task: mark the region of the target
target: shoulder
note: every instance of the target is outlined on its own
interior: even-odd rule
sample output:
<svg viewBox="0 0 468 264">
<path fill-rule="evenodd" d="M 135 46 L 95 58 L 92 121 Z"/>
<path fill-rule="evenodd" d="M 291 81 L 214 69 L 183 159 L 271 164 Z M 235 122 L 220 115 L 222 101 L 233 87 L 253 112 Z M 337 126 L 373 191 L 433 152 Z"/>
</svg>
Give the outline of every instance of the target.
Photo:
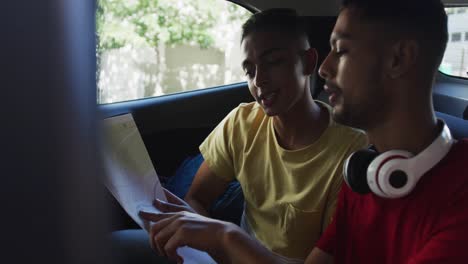
<svg viewBox="0 0 468 264">
<path fill-rule="evenodd" d="M 248 103 L 242 103 L 237 107 L 234 109 L 238 112 L 237 113 L 244 116 L 255 115 L 259 113 L 263 113 L 263 110 L 260 105 L 256 102 L 250 102 Z"/>
<path fill-rule="evenodd" d="M 454 144 L 453 149 L 454 153 L 457 154 L 468 154 L 468 138 L 464 138 L 459 140 Z M 468 158 L 468 155 L 464 155 L 465 158 Z"/>
<path fill-rule="evenodd" d="M 252 124 L 252 123 L 257 121 L 257 120 L 265 118 L 266 116 L 263 110 L 260 105 L 256 102 L 251 102 L 249 103 L 242 103 L 232 111 L 229 115 L 229 119 L 232 119 L 234 123 L 239 124 L 239 123 L 244 124 Z"/>
<path fill-rule="evenodd" d="M 440 166 L 461 176 L 460 177 L 468 182 L 468 172 L 466 169 L 466 165 L 468 162 L 468 139 L 465 138 L 457 141 L 453 145 L 450 151 L 441 163 L 443 164 Z"/>
<path fill-rule="evenodd" d="M 468 161 L 468 138 L 464 138 L 464 139 L 457 140 L 453 145 L 450 151 L 445 158 L 449 164 L 457 165 L 461 166 L 460 168 L 466 167 L 465 166 Z"/>
<path fill-rule="evenodd" d="M 433 203 L 441 202 L 440 207 L 445 207 L 451 204 L 462 204 L 465 209 L 468 205 L 468 171 L 466 165 L 468 162 L 468 139 L 457 140 L 452 147 L 449 153 L 427 173 L 429 177 L 424 177 L 420 180 L 426 183 L 431 193 L 438 193 L 435 197 Z"/>
</svg>

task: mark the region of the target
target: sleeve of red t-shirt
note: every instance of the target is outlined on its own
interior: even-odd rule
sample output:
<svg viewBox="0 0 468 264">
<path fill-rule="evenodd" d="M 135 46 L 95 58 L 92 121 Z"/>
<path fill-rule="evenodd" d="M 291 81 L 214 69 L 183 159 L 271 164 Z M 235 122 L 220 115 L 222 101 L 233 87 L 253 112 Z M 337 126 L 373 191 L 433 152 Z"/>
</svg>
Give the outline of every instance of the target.
<svg viewBox="0 0 468 264">
<path fill-rule="evenodd" d="M 345 198 L 344 199 L 345 193 L 345 188 L 347 187 L 343 183 L 339 194 L 338 199 L 336 210 L 331 223 L 329 225 L 318 241 L 315 246 L 327 253 L 333 256 L 336 249 L 337 234 L 337 226 L 340 222 L 341 217 L 344 213 L 345 208 L 344 204 Z"/>
</svg>

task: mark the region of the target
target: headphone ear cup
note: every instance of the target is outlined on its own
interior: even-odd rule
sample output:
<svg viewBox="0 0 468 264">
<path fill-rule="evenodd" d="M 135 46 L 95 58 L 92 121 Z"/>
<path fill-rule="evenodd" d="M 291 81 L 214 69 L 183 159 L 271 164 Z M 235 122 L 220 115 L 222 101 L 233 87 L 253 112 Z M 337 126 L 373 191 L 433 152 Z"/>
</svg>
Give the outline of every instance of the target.
<svg viewBox="0 0 468 264">
<path fill-rule="evenodd" d="M 381 197 L 386 198 L 398 198 L 407 194 L 411 191 L 415 184 L 411 171 L 408 168 L 408 161 L 413 155 L 409 152 L 401 150 L 391 150 L 381 154 L 371 162 L 372 163 L 368 166 L 367 175 L 367 181 L 372 192 Z"/>
<path fill-rule="evenodd" d="M 366 194 L 371 191 L 367 182 L 367 170 L 370 163 L 378 156 L 377 152 L 370 149 L 363 149 L 355 152 L 349 156 L 344 165 L 344 174 L 343 172 L 344 179 L 348 186 L 355 192 L 362 194 Z"/>
</svg>

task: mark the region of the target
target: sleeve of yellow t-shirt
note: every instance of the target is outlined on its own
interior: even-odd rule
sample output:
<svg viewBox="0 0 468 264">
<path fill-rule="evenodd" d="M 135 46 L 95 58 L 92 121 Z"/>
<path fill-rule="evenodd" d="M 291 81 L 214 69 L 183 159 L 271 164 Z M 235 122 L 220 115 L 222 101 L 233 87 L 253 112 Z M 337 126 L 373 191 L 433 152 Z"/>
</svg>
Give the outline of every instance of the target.
<svg viewBox="0 0 468 264">
<path fill-rule="evenodd" d="M 233 129 L 234 129 L 237 116 L 238 108 L 235 108 L 222 120 L 208 136 L 200 146 L 199 148 L 202 155 L 211 170 L 219 177 L 225 180 L 230 181 L 235 179 L 233 159 L 232 137 L 234 133 Z"/>
<path fill-rule="evenodd" d="M 340 166 L 336 173 L 340 173 L 339 177 L 333 177 L 333 181 L 331 186 L 329 198 L 328 197 L 324 215 L 324 220 L 322 228 L 322 234 L 326 229 L 331 222 L 335 212 L 337 201 L 338 196 L 341 186 L 343 182 L 342 171 L 342 167 L 347 157 L 352 153 L 360 149 L 364 148 L 368 144 L 367 137 L 364 133 L 358 133 L 355 140 L 349 142 L 354 142 L 351 144 L 349 144 L 349 147 L 344 155 L 342 160 L 340 160 Z"/>
</svg>

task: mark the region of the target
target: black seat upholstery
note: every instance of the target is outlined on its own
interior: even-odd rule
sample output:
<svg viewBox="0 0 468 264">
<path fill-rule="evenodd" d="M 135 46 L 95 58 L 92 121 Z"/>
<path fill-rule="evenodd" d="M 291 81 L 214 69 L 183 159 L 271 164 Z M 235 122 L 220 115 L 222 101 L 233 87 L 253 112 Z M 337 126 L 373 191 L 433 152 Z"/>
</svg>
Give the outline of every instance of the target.
<svg viewBox="0 0 468 264">
<path fill-rule="evenodd" d="M 336 17 L 330 16 L 314 17 L 316 16 L 308 16 L 303 18 L 307 26 L 307 30 L 311 46 L 317 50 L 318 54 L 318 60 L 317 64 L 316 73 L 311 80 L 311 87 L 313 99 L 317 97 L 323 89 L 324 80 L 318 76 L 317 72 L 319 67 L 329 53 L 330 49 L 329 39 L 333 28 L 336 21 Z"/>
</svg>

